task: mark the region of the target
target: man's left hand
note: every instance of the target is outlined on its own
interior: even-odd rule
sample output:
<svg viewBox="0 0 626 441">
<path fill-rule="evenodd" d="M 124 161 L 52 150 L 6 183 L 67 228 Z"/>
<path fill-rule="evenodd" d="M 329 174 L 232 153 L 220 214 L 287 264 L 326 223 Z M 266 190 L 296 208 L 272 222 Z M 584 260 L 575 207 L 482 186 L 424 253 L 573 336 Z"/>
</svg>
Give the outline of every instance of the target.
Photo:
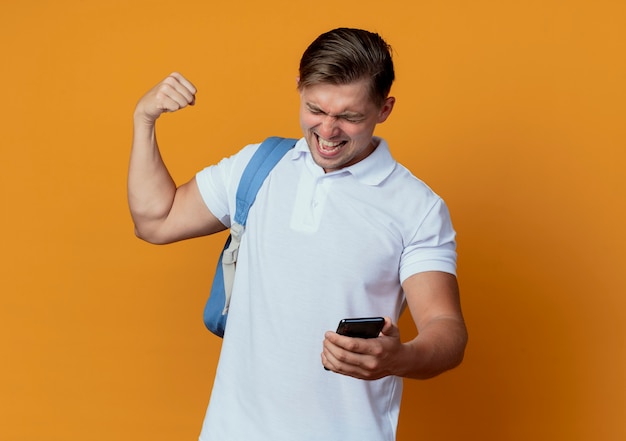
<svg viewBox="0 0 626 441">
<path fill-rule="evenodd" d="M 325 335 L 321 357 L 323 366 L 334 372 L 366 380 L 374 380 L 394 374 L 398 358 L 403 348 L 398 327 L 392 323 L 390 318 L 386 317 L 384 326 L 379 337 L 368 339 L 357 338 L 340 335 L 334 332 L 328 331 Z"/>
</svg>

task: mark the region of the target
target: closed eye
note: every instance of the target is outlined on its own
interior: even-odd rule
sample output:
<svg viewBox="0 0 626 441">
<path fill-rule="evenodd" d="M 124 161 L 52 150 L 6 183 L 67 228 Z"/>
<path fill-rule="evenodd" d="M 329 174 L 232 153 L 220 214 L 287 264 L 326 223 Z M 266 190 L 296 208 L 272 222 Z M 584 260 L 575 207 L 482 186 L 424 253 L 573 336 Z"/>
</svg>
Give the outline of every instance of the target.
<svg viewBox="0 0 626 441">
<path fill-rule="evenodd" d="M 307 109 L 311 114 L 318 115 L 324 115 L 325 113 L 320 109 L 316 107 L 314 107 L 309 104 L 307 104 Z"/>
<path fill-rule="evenodd" d="M 354 124 L 359 123 L 363 121 L 363 118 L 351 117 L 343 117 L 341 118 L 348 122 Z"/>
<path fill-rule="evenodd" d="M 361 122 L 366 118 L 360 114 L 347 113 L 343 114 L 344 113 L 333 116 L 336 118 L 341 119 L 349 123 L 356 124 Z M 307 103 L 307 108 L 308 112 L 314 115 L 328 115 L 327 113 L 320 109 Z"/>
</svg>

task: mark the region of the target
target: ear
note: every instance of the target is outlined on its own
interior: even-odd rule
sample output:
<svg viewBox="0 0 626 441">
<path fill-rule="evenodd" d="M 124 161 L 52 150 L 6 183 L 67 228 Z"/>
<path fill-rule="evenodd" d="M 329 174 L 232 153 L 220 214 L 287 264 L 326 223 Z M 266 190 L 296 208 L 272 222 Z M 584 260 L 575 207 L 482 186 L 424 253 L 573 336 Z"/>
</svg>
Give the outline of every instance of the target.
<svg viewBox="0 0 626 441">
<path fill-rule="evenodd" d="M 388 118 L 392 111 L 395 103 L 395 97 L 387 97 L 384 102 L 382 107 L 380 108 L 377 123 L 381 123 L 383 122 Z"/>
</svg>

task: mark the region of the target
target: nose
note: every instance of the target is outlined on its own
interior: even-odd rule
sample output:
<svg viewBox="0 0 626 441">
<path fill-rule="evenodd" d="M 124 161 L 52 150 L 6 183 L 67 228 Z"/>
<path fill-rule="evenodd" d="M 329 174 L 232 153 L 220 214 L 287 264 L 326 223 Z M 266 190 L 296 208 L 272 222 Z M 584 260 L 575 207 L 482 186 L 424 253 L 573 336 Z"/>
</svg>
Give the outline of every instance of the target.
<svg viewBox="0 0 626 441">
<path fill-rule="evenodd" d="M 340 130 L 338 126 L 338 122 L 336 117 L 329 115 L 325 115 L 319 127 L 319 133 L 323 138 L 327 139 L 331 139 L 339 134 Z"/>
</svg>

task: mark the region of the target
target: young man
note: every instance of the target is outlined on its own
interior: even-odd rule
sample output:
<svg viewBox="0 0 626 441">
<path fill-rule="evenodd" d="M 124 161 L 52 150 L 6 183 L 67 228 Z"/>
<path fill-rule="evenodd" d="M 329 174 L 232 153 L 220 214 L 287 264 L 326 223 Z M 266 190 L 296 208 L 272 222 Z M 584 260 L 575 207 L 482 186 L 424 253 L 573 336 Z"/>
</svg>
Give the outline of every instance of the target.
<svg viewBox="0 0 626 441">
<path fill-rule="evenodd" d="M 211 398 L 200 440 L 299 440 L 383 441 L 395 439 L 403 377 L 427 379 L 460 364 L 468 337 L 461 311 L 456 276 L 455 234 L 444 201 L 391 157 L 386 141 L 374 136 L 375 126 L 387 120 L 396 100 L 388 95 L 395 76 L 389 46 L 376 34 L 361 30 L 340 28 L 323 34 L 310 45 L 301 59 L 299 83 L 301 124 L 304 136 L 270 173 L 250 211 L 240 250 L 228 321 Z M 235 205 L 235 193 L 244 168 L 259 144 L 249 145 L 235 155 L 201 171 L 191 181 L 177 188 L 161 159 L 155 135 L 155 120 L 163 113 L 194 105 L 196 89 L 188 80 L 175 72 L 147 93 L 137 104 L 133 121 L 135 127 L 128 182 L 130 206 L 138 237 L 153 243 L 166 243 L 214 233 L 229 228 Z M 385 316 L 385 324 L 379 338 L 361 339 L 343 336 L 331 331 L 343 317 Z M 420 335 L 402 343 L 396 323 L 406 303 Z"/>
</svg>

